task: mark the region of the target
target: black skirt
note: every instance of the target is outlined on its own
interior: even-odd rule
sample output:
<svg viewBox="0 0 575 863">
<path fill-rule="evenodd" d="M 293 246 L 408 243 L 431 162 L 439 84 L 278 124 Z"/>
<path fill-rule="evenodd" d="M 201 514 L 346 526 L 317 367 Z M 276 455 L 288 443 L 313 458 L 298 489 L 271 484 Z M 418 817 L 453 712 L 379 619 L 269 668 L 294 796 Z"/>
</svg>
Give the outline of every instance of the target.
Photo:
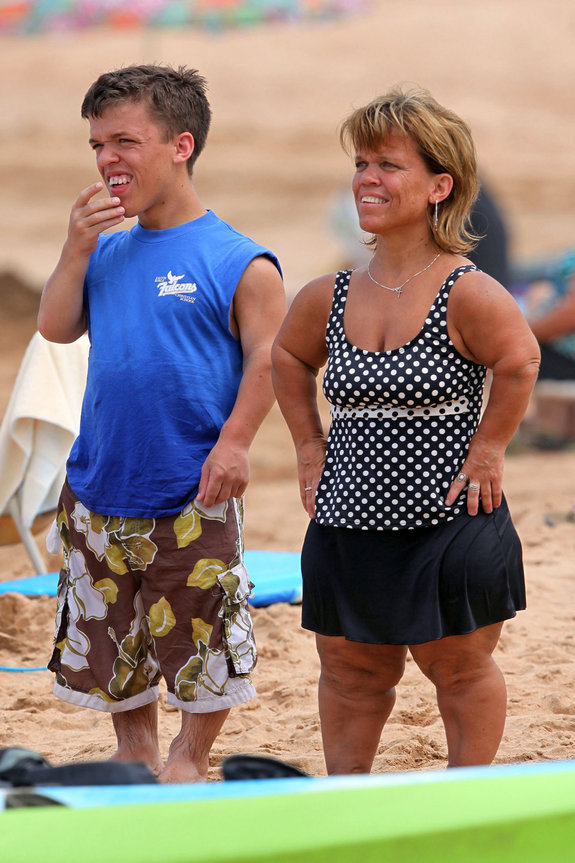
<svg viewBox="0 0 575 863">
<path fill-rule="evenodd" d="M 521 543 L 512 522 L 507 505 L 505 501 L 490 515 L 481 511 L 475 516 L 464 514 L 439 526 L 396 531 L 367 531 L 349 528 L 322 526 L 311 520 L 302 551 L 303 595 L 302 626 L 324 636 L 342 636 L 351 641 L 378 644 L 408 645 L 425 643 L 448 636 L 470 633 L 481 627 L 509 619 L 526 606 Z"/>
</svg>

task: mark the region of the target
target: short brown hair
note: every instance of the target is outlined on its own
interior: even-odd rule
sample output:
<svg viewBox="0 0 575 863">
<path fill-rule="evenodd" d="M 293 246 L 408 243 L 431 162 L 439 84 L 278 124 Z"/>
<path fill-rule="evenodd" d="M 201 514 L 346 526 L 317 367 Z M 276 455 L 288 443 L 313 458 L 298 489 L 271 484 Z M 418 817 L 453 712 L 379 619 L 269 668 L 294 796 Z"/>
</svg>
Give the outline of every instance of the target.
<svg viewBox="0 0 575 863">
<path fill-rule="evenodd" d="M 81 114 L 83 118 L 100 117 L 106 109 L 119 102 L 145 102 L 149 107 L 152 117 L 163 130 L 168 141 L 183 132 L 190 132 L 194 139 L 194 150 L 187 164 L 188 170 L 191 177 L 195 162 L 204 147 L 211 122 L 211 109 L 206 95 L 207 82 L 197 71 L 183 66 L 176 69 L 168 66 L 140 65 L 121 68 L 101 75 L 89 88 L 82 103 Z"/>
<path fill-rule="evenodd" d="M 453 187 L 448 197 L 438 206 L 438 229 L 433 229 L 434 207 L 429 205 L 429 222 L 437 245 L 445 251 L 463 254 L 472 250 L 479 238 L 470 230 L 470 212 L 479 190 L 476 154 L 470 128 L 457 114 L 439 104 L 427 90 L 420 88 L 403 89 L 397 86 L 384 95 L 353 111 L 341 125 L 340 140 L 344 149 L 350 154 L 352 148 L 374 150 L 395 130 L 412 138 L 428 169 L 434 174 L 447 173 L 453 178 Z"/>
</svg>

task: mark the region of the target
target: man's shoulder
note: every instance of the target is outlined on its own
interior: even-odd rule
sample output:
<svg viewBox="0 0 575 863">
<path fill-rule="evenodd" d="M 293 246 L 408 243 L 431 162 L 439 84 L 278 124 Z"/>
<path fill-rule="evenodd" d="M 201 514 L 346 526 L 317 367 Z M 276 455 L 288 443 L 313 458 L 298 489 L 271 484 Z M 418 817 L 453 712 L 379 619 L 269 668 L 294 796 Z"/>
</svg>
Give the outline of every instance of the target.
<svg viewBox="0 0 575 863">
<path fill-rule="evenodd" d="M 233 251 L 242 259 L 247 263 L 255 257 L 262 256 L 269 258 L 281 274 L 281 268 L 276 255 L 268 248 L 259 243 L 251 237 L 243 233 L 227 222 L 213 214 L 219 228 L 218 239 L 226 248 L 228 254 Z"/>
<path fill-rule="evenodd" d="M 230 243 L 236 242 L 239 243 L 244 243 L 256 246 L 261 246 L 255 240 L 246 234 L 240 231 L 228 222 L 213 214 L 213 225 L 218 227 L 224 237 L 227 237 Z"/>
</svg>

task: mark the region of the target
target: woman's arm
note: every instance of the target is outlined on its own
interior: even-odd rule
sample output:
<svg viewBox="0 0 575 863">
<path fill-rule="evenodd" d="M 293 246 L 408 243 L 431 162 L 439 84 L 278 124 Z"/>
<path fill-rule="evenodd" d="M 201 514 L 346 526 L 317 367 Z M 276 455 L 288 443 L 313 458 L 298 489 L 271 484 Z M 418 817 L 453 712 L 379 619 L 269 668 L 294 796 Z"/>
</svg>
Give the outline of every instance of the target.
<svg viewBox="0 0 575 863">
<path fill-rule="evenodd" d="M 305 286 L 295 298 L 274 343 L 272 350 L 272 378 L 277 401 L 291 433 L 296 451 L 300 492 L 303 505 L 311 519 L 315 516 L 314 498 L 325 460 L 326 440 L 318 408 L 317 397 L 317 376 L 327 357 L 325 336 L 334 285 L 334 276 L 325 276 Z"/>
<path fill-rule="evenodd" d="M 501 503 L 504 452 L 525 413 L 538 372 L 540 357 L 537 341 L 513 298 L 499 283 L 483 273 L 469 273 L 461 278 L 454 287 L 448 306 L 448 325 L 451 338 L 456 348 L 466 357 L 492 370 L 492 381 L 486 406 L 477 430 L 471 441 L 467 456 L 460 470 L 471 482 L 480 484 L 480 490 L 468 490 L 468 511 L 472 516 L 478 512 L 480 495 L 484 512 L 490 512 Z M 461 491 L 462 483 L 454 479 L 446 498 L 446 505 L 451 506 Z"/>
</svg>

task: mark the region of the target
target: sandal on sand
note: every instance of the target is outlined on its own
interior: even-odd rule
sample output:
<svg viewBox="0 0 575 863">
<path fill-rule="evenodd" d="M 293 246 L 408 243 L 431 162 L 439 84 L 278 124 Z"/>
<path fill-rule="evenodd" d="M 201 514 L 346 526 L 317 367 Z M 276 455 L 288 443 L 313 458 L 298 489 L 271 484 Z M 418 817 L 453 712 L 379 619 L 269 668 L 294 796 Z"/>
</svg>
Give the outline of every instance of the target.
<svg viewBox="0 0 575 863">
<path fill-rule="evenodd" d="M 5 797 L 4 806 L 5 809 L 14 809 L 43 806 L 63 806 L 67 805 L 45 794 L 40 794 L 32 789 L 26 788 L 18 788 L 7 792 Z"/>
<path fill-rule="evenodd" d="M 50 766 L 48 761 L 38 753 L 22 747 L 9 747 L 0 749 L 0 781 L 12 784 L 13 776 L 33 768 Z"/>
<path fill-rule="evenodd" d="M 301 777 L 307 777 L 307 774 L 294 766 L 270 757 L 246 755 L 236 755 L 226 758 L 222 763 L 222 771 L 224 780 L 228 781 L 262 779 Z"/>
<path fill-rule="evenodd" d="M 36 752 L 17 747 L 11 747 L 6 749 L 0 749 L 0 783 L 15 788 L 38 786 L 96 786 L 117 785 L 156 784 L 160 781 L 145 764 L 137 762 L 101 761 L 68 763 L 54 766 Z"/>
</svg>

